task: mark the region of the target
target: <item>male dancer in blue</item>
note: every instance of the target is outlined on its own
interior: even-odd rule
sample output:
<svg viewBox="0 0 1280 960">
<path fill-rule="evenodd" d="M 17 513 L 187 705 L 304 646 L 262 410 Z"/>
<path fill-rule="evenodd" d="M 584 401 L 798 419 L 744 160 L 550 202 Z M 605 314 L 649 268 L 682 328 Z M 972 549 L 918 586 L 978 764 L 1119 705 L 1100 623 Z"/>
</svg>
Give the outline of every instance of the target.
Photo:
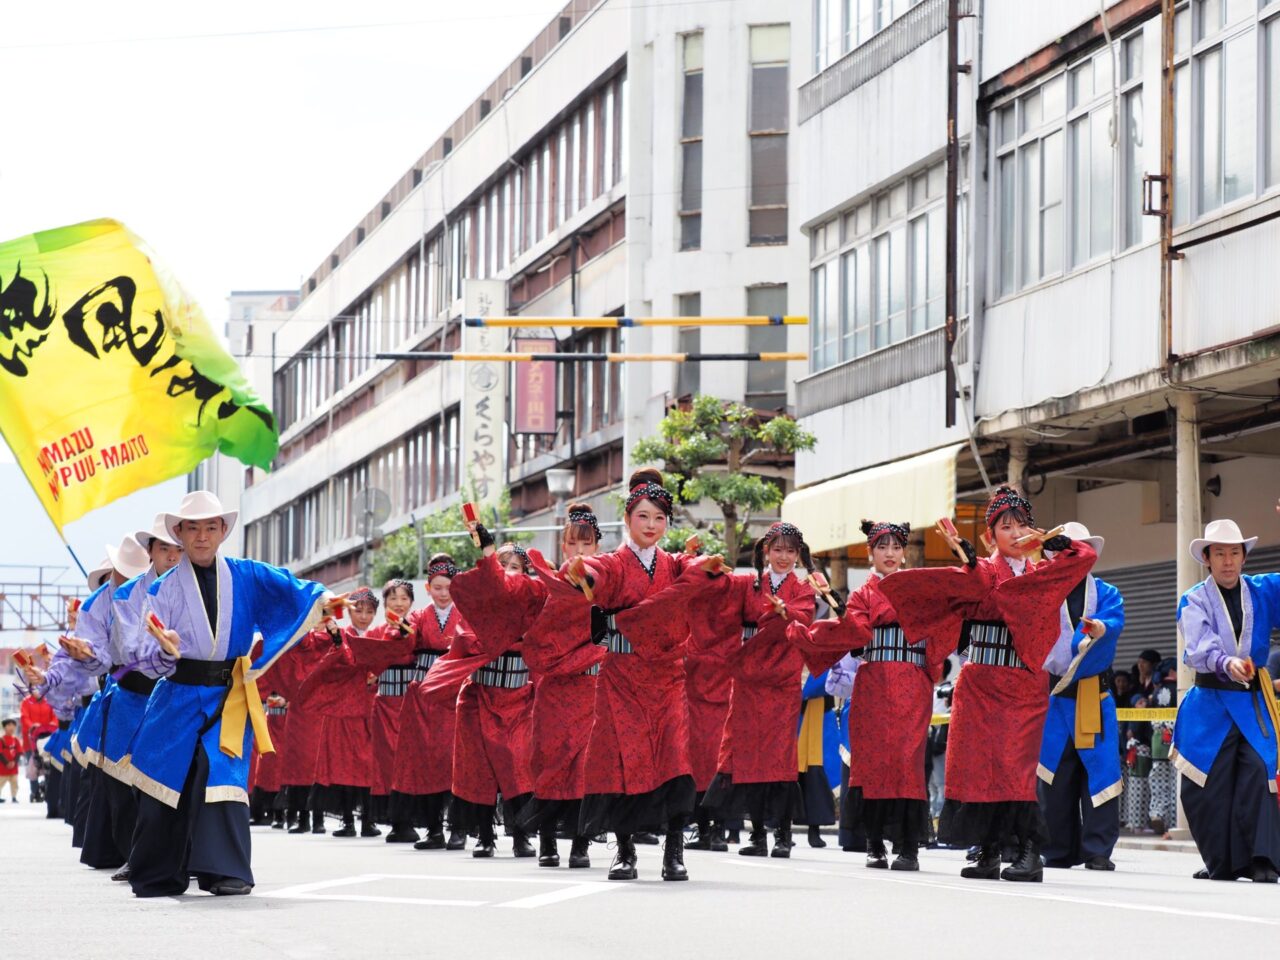
<svg viewBox="0 0 1280 960">
<path fill-rule="evenodd" d="M 1181 797 L 1191 833 L 1205 866 L 1195 877 L 1219 880 L 1246 878 L 1256 882 L 1276 883 L 1280 857 L 1280 815 L 1276 799 L 1278 717 L 1274 687 L 1265 667 L 1272 631 L 1280 627 L 1280 574 L 1244 575 L 1242 569 L 1258 538 L 1244 538 L 1236 522 L 1224 519 L 1208 523 L 1203 538 L 1194 539 L 1188 548 L 1194 558 L 1209 568 L 1209 576 L 1180 597 L 1177 626 L 1184 644 L 1184 662 L 1196 671 L 1195 684 L 1179 706 L 1170 758 L 1181 775 Z"/>
<path fill-rule="evenodd" d="M 1115 705 L 1102 678 L 1110 671 L 1124 621 L 1123 599 L 1118 589 L 1090 573 L 1073 589 L 1062 606 L 1060 634 L 1043 667 L 1050 675 L 1051 693 L 1040 754 L 1038 797 L 1049 830 L 1049 841 L 1041 847 L 1046 866 L 1067 868 L 1083 863 L 1088 870 L 1114 870 L 1111 854 L 1119 837 L 1122 782 Z M 1105 541 L 1092 535 L 1082 523 L 1066 523 L 1063 534 L 1073 540 L 1088 542 L 1100 557 Z"/>
<path fill-rule="evenodd" d="M 319 584 L 298 580 L 285 570 L 256 561 L 221 557 L 219 551 L 237 517 L 206 490 L 188 493 L 178 511 L 165 515 L 165 527 L 185 548 L 181 562 L 150 586 L 142 620 L 149 633 L 139 644 L 139 669 L 158 680 L 128 757 L 132 781 L 142 793 L 129 861 L 131 890 L 140 898 L 184 894 L 194 873 L 201 889 L 220 895 L 248 894 L 252 888 L 247 781 L 252 734 L 263 752 L 272 750 L 256 679 L 326 616 L 342 609 L 344 597 L 327 597 Z M 262 636 L 262 652 L 256 660 L 249 658 L 257 633 Z"/>
</svg>

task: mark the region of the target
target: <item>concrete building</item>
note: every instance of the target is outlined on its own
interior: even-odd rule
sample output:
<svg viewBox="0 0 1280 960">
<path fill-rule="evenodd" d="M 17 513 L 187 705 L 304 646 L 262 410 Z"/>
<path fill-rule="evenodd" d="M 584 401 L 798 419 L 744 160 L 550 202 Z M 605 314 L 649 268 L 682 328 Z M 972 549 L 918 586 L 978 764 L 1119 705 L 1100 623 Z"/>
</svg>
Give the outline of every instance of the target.
<svg viewBox="0 0 1280 960">
<path fill-rule="evenodd" d="M 960 0 L 959 59 L 973 68 L 959 77 L 959 290 L 954 365 L 959 392 L 956 426 L 948 428 L 944 320 L 948 41 L 947 1 L 817 0 L 793 24 L 793 61 L 806 67 L 799 78 L 795 217 L 810 246 L 811 365 L 795 389 L 800 420 L 829 442 L 796 460 L 798 486 L 784 508 L 833 560 L 861 565 L 857 516 L 879 516 L 931 527 L 941 504 L 970 519 L 986 496 L 979 464 L 991 482 L 1021 481 L 1046 524 L 1077 519 L 1109 541 L 1096 570 L 1123 588 L 1129 618 L 1118 661 L 1125 664 L 1144 646 L 1173 656 L 1176 593 L 1205 575 L 1184 548 L 1210 518 L 1231 517 L 1262 539 L 1249 567 L 1275 570 L 1280 557 L 1274 476 L 1280 449 L 1280 272 L 1280 4 L 1272 0 L 1197 0 L 1176 5 L 1171 310 L 1162 311 L 1162 221 L 1143 208 L 1160 209 L 1160 184 L 1143 178 L 1162 173 L 1162 14 L 1155 0 L 1039 3 L 1016 0 Z M 917 561 L 947 560 L 939 542 L 927 535 L 919 543 Z"/>
<path fill-rule="evenodd" d="M 787 410 L 804 363 L 689 366 L 592 362 L 560 368 L 541 434 L 511 430 L 511 371 L 498 365 L 377 361 L 377 352 L 530 349 L 503 330 L 463 328 L 461 317 L 488 314 L 543 316 L 670 316 L 786 314 L 803 301 L 807 257 L 794 244 L 794 115 L 792 2 L 744 0 L 730 4 L 635 4 L 620 0 L 578 0 L 569 4 L 430 147 L 305 282 L 299 307 L 276 334 L 273 404 L 283 432 L 276 469 L 246 490 L 242 503 L 248 553 L 338 586 L 354 582 L 363 543 L 357 499 L 370 486 L 387 492 L 392 504 L 384 533 L 457 501 L 470 481 L 491 498 L 506 488 L 521 526 L 550 525 L 555 506 L 547 484 L 548 470 L 572 469 L 571 495 L 590 499 L 606 521 L 617 513 L 612 497 L 629 469 L 628 451 L 680 396 L 701 390 L 768 410 Z M 804 350 L 802 327 L 559 330 L 559 350 L 648 352 Z M 519 339 L 548 337 L 544 328 L 525 330 Z"/>
</svg>

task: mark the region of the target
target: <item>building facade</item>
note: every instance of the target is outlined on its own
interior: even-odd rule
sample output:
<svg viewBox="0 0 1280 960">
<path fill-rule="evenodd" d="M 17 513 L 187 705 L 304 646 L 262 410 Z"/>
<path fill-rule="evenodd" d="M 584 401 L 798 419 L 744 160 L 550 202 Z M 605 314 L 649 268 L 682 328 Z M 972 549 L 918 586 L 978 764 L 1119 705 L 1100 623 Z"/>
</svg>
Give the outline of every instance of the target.
<svg viewBox="0 0 1280 960">
<path fill-rule="evenodd" d="M 1280 555 L 1273 480 L 1280 444 L 1280 278 L 1274 268 L 1280 248 L 1280 4 L 1272 0 L 1197 0 L 1176 5 L 1170 281 L 1164 295 L 1161 204 L 1163 75 L 1161 2 L 1029 4 L 1015 0 L 960 0 L 959 156 L 956 340 L 950 354 L 957 389 L 955 426 L 946 427 L 945 252 L 948 43 L 948 1 L 815 0 L 793 24 L 793 61 L 808 68 L 799 79 L 797 143 L 803 162 L 794 211 L 809 250 L 810 371 L 796 385 L 797 411 L 805 427 L 840 442 L 797 457 L 797 485 L 782 514 L 816 526 L 821 549 L 840 564 L 863 565 L 853 512 L 930 527 L 943 507 L 972 520 L 991 483 L 1021 482 L 1046 524 L 1078 519 L 1109 542 L 1096 570 L 1125 591 L 1130 617 L 1118 662 L 1147 646 L 1173 656 L 1175 596 L 1204 574 L 1184 549 L 1206 521 L 1229 516 L 1263 540 L 1249 565 L 1274 569 Z M 918 561 L 947 560 L 940 541 L 918 536 Z"/>
<path fill-rule="evenodd" d="M 793 313 L 805 298 L 806 254 L 787 239 L 796 235 L 792 2 L 766 0 L 700 5 L 638 5 L 619 0 L 578 0 L 568 6 L 430 148 L 305 282 L 297 308 L 275 335 L 272 397 L 282 432 L 276 468 L 245 491 L 242 503 L 248 553 L 339 586 L 354 582 L 364 541 L 359 504 L 366 488 L 382 489 L 391 501 L 386 533 L 459 500 L 481 470 L 494 469 L 521 526 L 550 526 L 555 509 L 546 471 L 571 469 L 573 496 L 590 500 L 606 521 L 616 516 L 615 493 L 630 467 L 628 452 L 682 395 L 701 392 L 750 403 L 763 411 L 789 410 L 804 364 L 583 363 L 558 365 L 552 415 L 542 417 L 544 433 L 518 433 L 506 399 L 496 445 L 478 444 L 476 390 L 510 385 L 511 370 L 455 362 L 378 360 L 378 352 L 536 349 L 515 341 L 549 337 L 548 328 L 479 331 L 462 326 L 464 313 L 546 316 L 724 316 Z M 555 330 L 558 351 L 647 353 L 804 350 L 805 332 L 795 327 L 637 328 Z M 551 549 L 555 538 L 546 532 L 538 545 Z"/>
</svg>

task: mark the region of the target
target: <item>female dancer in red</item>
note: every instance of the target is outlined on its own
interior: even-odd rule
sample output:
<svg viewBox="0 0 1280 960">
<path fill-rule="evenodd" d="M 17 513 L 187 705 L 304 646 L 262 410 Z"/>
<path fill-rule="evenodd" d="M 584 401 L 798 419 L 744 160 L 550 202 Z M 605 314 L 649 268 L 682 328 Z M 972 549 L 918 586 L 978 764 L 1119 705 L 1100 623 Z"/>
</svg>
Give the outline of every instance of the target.
<svg viewBox="0 0 1280 960">
<path fill-rule="evenodd" d="M 424 688 L 425 675 L 452 647 L 455 639 L 467 629 L 452 601 L 451 584 L 458 571 L 450 556 L 442 553 L 430 558 L 427 573 L 431 604 L 408 617 L 414 641 L 413 668 L 407 673 L 402 671 L 398 679 L 403 695 L 393 767 L 391 813 L 396 829 L 415 840 L 415 850 L 464 849 L 466 833 L 453 826 L 447 843 L 443 831 L 444 815 L 452 800 L 455 703 L 461 680 L 429 694 Z M 426 837 L 417 841 L 413 826 L 425 827 Z"/>
<path fill-rule="evenodd" d="M 792 821 L 803 812 L 798 779 L 797 737 L 801 700 L 798 695 L 805 663 L 799 648 L 786 636 L 789 622 L 809 626 L 816 610 L 813 588 L 795 574 L 798 561 L 811 571 L 812 560 L 799 528 L 778 521 L 754 545 L 755 575 L 739 574 L 711 579 L 709 587 L 721 601 L 712 614 L 717 621 L 738 624 L 742 643 L 728 661 L 733 681 L 731 703 L 721 745 L 717 773 L 702 801 L 721 821 L 749 816 L 752 824 L 750 841 L 738 850 L 743 856 L 768 856 L 766 822 L 778 824 L 773 857 L 790 857 Z M 671 595 L 684 592 L 682 584 Z"/>
<path fill-rule="evenodd" d="M 991 556 L 979 559 L 971 545 L 957 537 L 945 522 L 939 531 L 965 563 L 963 567 L 905 570 L 883 580 L 879 588 L 896 611 L 907 639 L 917 643 L 929 638 L 949 652 L 957 647 L 969 657 L 955 686 L 947 753 L 946 798 L 940 822 L 939 838 L 953 845 L 981 845 L 980 860 L 960 873 L 967 878 L 1039 882 L 1043 875 L 1038 846 L 1047 838 L 1047 828 L 1037 801 L 1036 772 L 1049 694 L 1049 678 L 1042 666 L 1060 632 L 1060 607 L 1097 558 L 1089 544 L 1035 529 L 1031 504 L 1010 487 L 1001 487 L 988 504 L 985 523 L 995 546 Z M 1001 873 L 1001 842 L 1016 841 L 1020 852 L 1013 864 Z M 1031 556 L 1040 544 L 1055 553 L 1054 559 L 1037 563 Z"/>
<path fill-rule="evenodd" d="M 684 642 L 688 634 L 684 612 L 666 607 L 637 610 L 642 601 L 671 585 L 692 564 L 717 569 L 720 557 L 698 558 L 668 554 L 657 546 L 667 529 L 673 501 L 657 470 L 643 468 L 632 475 L 625 510 L 627 540 L 616 551 L 591 557 L 575 557 L 567 567 L 565 577 L 585 590 L 605 614 L 607 654 L 599 672 L 594 722 L 586 757 L 585 790 L 578 835 L 593 836 L 608 829 L 617 835 L 617 853 L 608 878 L 623 881 L 637 878 L 635 832 L 659 828 L 666 831 L 662 879 L 687 880 L 683 856 L 683 827 L 693 808 L 696 792 L 689 755 L 688 709 L 685 695 Z"/>
<path fill-rule="evenodd" d="M 530 550 L 530 559 L 540 578 L 506 578 L 506 584 L 541 594 L 546 599 L 539 616 L 524 636 L 524 656 L 536 678 L 532 723 L 531 763 L 534 775 L 533 796 L 521 810 L 517 824 L 529 834 L 539 834 L 539 866 L 558 867 L 557 829 L 563 822 L 573 836 L 568 867 L 589 868 L 589 837 L 577 833 L 585 787 L 585 760 L 595 709 L 597 677 L 605 651 L 592 641 L 592 606 L 581 593 L 553 575 L 538 552 Z M 560 543 L 565 558 L 596 556 L 602 535 L 592 507 L 583 503 L 570 504 Z"/>
<path fill-rule="evenodd" d="M 340 816 L 343 826 L 333 832 L 334 837 L 355 837 L 355 810 L 359 806 L 362 816 L 361 837 L 374 837 L 382 835 L 370 818 L 369 791 L 374 763 L 372 744 L 372 712 L 378 674 L 392 662 L 403 659 L 412 646 L 407 631 L 386 631 L 387 639 L 365 637 L 376 613 L 378 600 L 369 587 L 360 587 L 349 595 L 351 625 L 341 628 L 331 619 L 324 625 L 333 645 L 319 665 L 302 685 L 300 700 L 322 717 L 311 809 Z"/>
<path fill-rule="evenodd" d="M 449 652 L 431 672 L 424 687 L 429 692 L 462 678 L 457 700 L 453 752 L 451 827 L 478 835 L 474 857 L 494 857 L 496 805 L 501 794 L 505 823 L 511 827 L 515 857 L 533 857 L 534 851 L 525 832 L 516 823 L 517 814 L 532 792 L 533 780 L 529 760 L 533 689 L 523 655 L 523 636 L 541 611 L 543 599 L 530 593 L 512 595 L 504 583 L 508 578 L 527 579 L 529 568 L 525 551 L 512 543 L 495 550 L 492 538 L 482 526 L 475 527 L 485 553 L 475 569 L 455 576 L 450 592 L 471 630 L 455 636 Z"/>
<path fill-rule="evenodd" d="M 266 676 L 270 679 L 272 696 L 283 699 L 287 705 L 285 717 L 285 736 L 279 764 L 279 775 L 290 827 L 288 833 L 326 833 L 322 812 L 313 811 L 308 825 L 309 796 L 315 781 L 315 765 L 319 748 L 321 717 L 302 703 L 298 696 L 302 684 L 323 658 L 331 643 L 324 630 L 312 632 L 284 654 L 272 670 Z"/>
<path fill-rule="evenodd" d="M 373 754 L 370 807 L 375 822 L 389 823 L 393 826 L 385 838 L 388 843 L 412 843 L 418 840 L 412 816 L 406 810 L 404 819 L 394 817 L 391 803 L 401 716 L 405 700 L 404 694 L 418 674 L 416 663 L 417 650 L 410 650 L 399 660 L 385 667 L 378 676 L 371 715 Z M 407 620 L 412 628 L 418 615 L 410 613 L 415 598 L 413 584 L 407 580 L 393 579 L 385 583 L 382 590 L 382 597 L 387 611 L 403 621 Z M 374 634 L 381 639 L 387 638 L 387 626 L 374 628 Z"/>
<path fill-rule="evenodd" d="M 880 588 L 888 577 L 901 569 L 910 530 L 909 524 L 863 521 L 862 530 L 866 534 L 873 571 L 865 583 L 849 597 L 843 617 L 816 622 L 806 636 L 799 629 L 793 633 L 800 645 L 828 667 L 850 652 L 862 658 L 849 708 L 849 786 L 842 815 L 842 829 L 865 832 L 868 842 L 867 867 L 888 868 L 885 839 L 895 845 L 894 870 L 918 870 L 918 848 L 927 839 L 929 818 L 924 756 L 932 709 L 934 684 L 946 653 L 938 643 L 930 651 L 924 641 L 910 642 L 903 634 L 898 615 Z"/>
</svg>

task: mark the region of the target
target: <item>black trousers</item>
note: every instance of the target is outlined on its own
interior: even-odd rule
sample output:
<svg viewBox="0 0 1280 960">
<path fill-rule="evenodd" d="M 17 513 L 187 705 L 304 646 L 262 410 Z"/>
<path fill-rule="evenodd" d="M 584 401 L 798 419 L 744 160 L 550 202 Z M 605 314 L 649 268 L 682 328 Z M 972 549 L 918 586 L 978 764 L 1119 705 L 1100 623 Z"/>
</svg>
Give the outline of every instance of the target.
<svg viewBox="0 0 1280 960">
<path fill-rule="evenodd" d="M 64 768 L 61 780 L 61 798 L 60 807 L 63 820 L 69 827 L 74 825 L 75 812 L 81 768 L 76 760 L 64 761 Z"/>
<path fill-rule="evenodd" d="M 45 769 L 45 791 L 46 819 L 57 819 L 61 817 L 62 782 L 62 773 L 50 764 Z"/>
<path fill-rule="evenodd" d="M 1119 837 L 1120 827 L 1120 798 L 1114 797 L 1097 807 L 1093 805 L 1087 771 L 1072 741 L 1068 739 L 1051 785 L 1041 781 L 1037 782 L 1038 799 L 1048 827 L 1049 840 L 1041 847 L 1047 866 L 1072 867 L 1098 856 L 1110 858 Z"/>
<path fill-rule="evenodd" d="M 1205 786 L 1199 786 L 1185 776 L 1181 778 L 1182 801 L 1190 831 L 1211 878 L 1223 880 L 1235 879 L 1249 870 L 1255 860 L 1269 861 L 1273 868 L 1280 868 L 1280 811 L 1264 763 L 1233 724 L 1208 773 Z"/>
<path fill-rule="evenodd" d="M 206 890 L 223 877 L 236 877 L 253 886 L 248 805 L 237 802 L 208 803 L 204 800 L 209 771 L 208 760 L 203 747 L 198 745 L 176 810 L 145 794 L 139 796 L 136 825 L 129 857 L 132 890 L 137 897 L 177 896 L 187 892 L 191 875 L 195 875 L 200 888 Z"/>
<path fill-rule="evenodd" d="M 72 841 L 73 848 L 79 849 L 83 847 L 87 826 L 89 809 L 91 797 L 92 779 L 89 775 L 90 768 L 81 767 L 73 758 L 73 763 L 78 771 L 76 776 L 74 805 L 72 821 L 73 832 Z"/>
<path fill-rule="evenodd" d="M 83 772 L 83 781 L 88 785 L 89 801 L 85 819 L 84 839 L 79 862 L 95 869 L 109 868 L 114 870 L 125 863 L 128 847 L 127 843 L 123 848 L 117 845 L 113 826 L 107 781 L 113 780 L 98 767 L 90 766 Z"/>
</svg>

